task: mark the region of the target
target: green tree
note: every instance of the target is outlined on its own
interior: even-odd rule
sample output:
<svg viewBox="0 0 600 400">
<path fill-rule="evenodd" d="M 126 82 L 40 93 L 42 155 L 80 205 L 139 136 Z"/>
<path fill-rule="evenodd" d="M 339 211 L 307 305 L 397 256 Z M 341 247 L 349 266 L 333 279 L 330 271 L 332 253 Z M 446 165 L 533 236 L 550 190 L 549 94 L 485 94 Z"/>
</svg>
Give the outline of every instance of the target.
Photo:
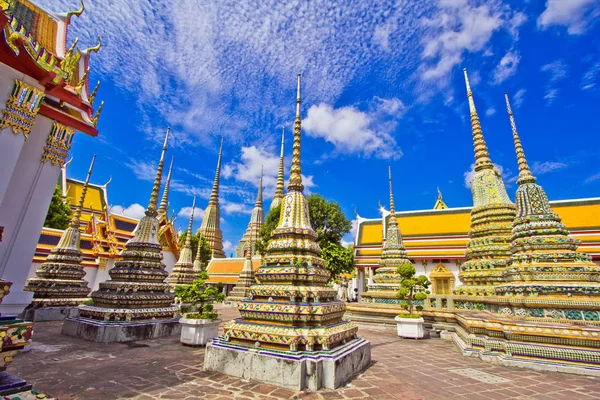
<svg viewBox="0 0 600 400">
<path fill-rule="evenodd" d="M 209 261 L 211 260 L 212 254 L 210 247 L 205 237 L 198 232 L 197 234 L 200 235 L 198 244 L 200 247 L 200 261 L 201 267 L 203 271 L 207 268 Z M 195 251 L 194 256 L 196 256 L 197 255 Z"/>
<path fill-rule="evenodd" d="M 62 193 L 59 186 L 57 185 L 52 196 L 47 215 L 44 224 L 45 227 L 63 230 L 67 228 L 73 212 L 68 204 L 68 201 L 62 198 Z"/>
<path fill-rule="evenodd" d="M 322 196 L 315 194 L 311 194 L 307 199 L 311 224 L 317 235 L 317 240 L 322 250 L 321 256 L 325 261 L 325 266 L 331 273 L 331 279 L 335 279 L 340 273 L 351 273 L 354 268 L 354 257 L 352 248 L 345 248 L 341 243 L 343 236 L 351 231 L 352 223 L 346 217 L 342 211 L 338 203 L 326 199 Z M 265 223 L 261 228 L 256 245 L 257 251 L 262 255 L 266 254 L 266 249 L 271 238 L 272 231 L 276 228 L 279 221 L 281 209 L 277 208 L 270 211 L 267 216 Z"/>
<path fill-rule="evenodd" d="M 192 253 L 195 257 L 198 248 L 198 244 L 200 240 L 200 236 L 201 236 L 200 232 L 195 233 L 197 234 L 192 234 L 191 239 L 191 243 Z M 184 246 L 187 236 L 187 230 L 180 234 L 178 238 L 178 243 L 180 249 Z"/>
<path fill-rule="evenodd" d="M 402 315 L 402 317 L 419 317 L 419 314 L 413 314 L 413 301 L 421 301 L 426 299 L 429 292 L 427 289 L 431 283 L 425 275 L 416 276 L 416 268 L 411 264 L 399 265 L 396 272 L 400 275 L 401 279 L 400 284 L 401 286 L 396 295 L 398 298 L 403 299 L 407 302 L 407 307 L 402 307 L 408 309 L 409 313 L 408 315 Z M 418 308 L 423 309 L 419 305 Z"/>
</svg>

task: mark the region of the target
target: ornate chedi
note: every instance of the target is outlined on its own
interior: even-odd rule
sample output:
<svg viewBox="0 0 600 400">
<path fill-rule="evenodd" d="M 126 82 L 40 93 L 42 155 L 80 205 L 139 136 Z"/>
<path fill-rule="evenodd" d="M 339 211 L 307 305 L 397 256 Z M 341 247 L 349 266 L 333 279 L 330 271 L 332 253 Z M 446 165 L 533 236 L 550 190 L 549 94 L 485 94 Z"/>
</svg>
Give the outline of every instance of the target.
<svg viewBox="0 0 600 400">
<path fill-rule="evenodd" d="M 186 239 L 183 247 L 180 252 L 179 258 L 173 269 L 172 274 L 168 277 L 167 282 L 174 287 L 180 285 L 191 284 L 197 278 L 197 274 L 193 269 L 193 254 L 191 244 L 193 219 L 194 215 L 196 195 L 194 197 L 188 228 L 186 232 Z"/>
<path fill-rule="evenodd" d="M 403 265 L 412 265 L 411 261 L 408 259 L 407 252 L 402 240 L 402 236 L 395 213 L 395 207 L 392 188 L 392 182 L 391 167 L 388 166 L 390 198 L 390 212 L 388 220 L 386 235 L 386 240 L 384 244 L 378 268 L 373 279 L 375 283 L 368 285 L 368 291 L 360 294 L 364 302 L 396 304 L 401 300 L 396 298 L 396 294 L 400 287 L 400 279 L 396 272 L 397 268 Z"/>
<path fill-rule="evenodd" d="M 308 204 L 303 193 L 300 156 L 301 144 L 300 93 L 300 75 L 298 75 L 298 89 L 292 163 L 287 193 L 283 200 L 281 216 L 277 227 L 273 233 L 261 266 L 255 274 L 260 283 L 249 288 L 250 297 L 238 303 L 241 318 L 228 322 L 224 328 L 224 335 L 208 345 L 204 368 L 250 379 L 255 379 L 281 386 L 298 389 L 309 387 L 314 390 L 324 387 L 334 388 L 344 383 L 370 363 L 370 348 L 368 342 L 357 338 L 357 328 L 353 323 L 342 320 L 346 305 L 336 299 L 336 291 L 326 285 L 330 275 L 324 266 L 316 236 L 309 219 Z M 306 371 L 308 358 L 313 364 L 307 367 L 313 368 L 312 372 Z"/>
<path fill-rule="evenodd" d="M 263 198 L 262 194 L 263 188 L 262 182 L 263 176 L 263 172 L 261 168 L 261 172 L 257 197 L 248 226 L 236 249 L 236 257 L 240 258 L 245 256 L 247 252 L 253 252 L 250 248 L 255 240 L 259 237 L 259 231 L 265 221 L 263 206 Z"/>
<path fill-rule="evenodd" d="M 218 198 L 219 196 L 220 171 L 222 158 L 223 139 L 222 137 L 220 148 L 216 171 L 211 194 L 207 208 L 205 210 L 201 226 L 198 231 L 207 241 L 212 252 L 212 258 L 224 258 L 225 256 L 223 249 L 222 232 L 220 228 L 220 211 Z"/>
<path fill-rule="evenodd" d="M 275 193 L 272 202 L 270 206 L 269 211 L 278 207 L 280 207 L 282 200 L 284 196 L 284 150 L 285 138 L 284 134 L 285 132 L 285 128 L 282 128 L 282 137 L 281 142 L 280 157 L 278 173 L 277 177 Z"/>
<path fill-rule="evenodd" d="M 227 301 L 232 303 L 242 301 L 250 295 L 249 290 L 252 286 L 256 284 L 252 263 L 253 246 L 254 242 L 249 242 L 250 247 L 246 253 L 244 265 L 235 286 L 228 297 L 227 296 Z"/>
<path fill-rule="evenodd" d="M 503 274 L 506 268 L 510 255 L 510 245 L 512 224 L 515 214 L 515 207 L 509 198 L 500 174 L 494 167 L 489 155 L 474 102 L 466 70 L 464 72 L 466 84 L 475 154 L 474 173 L 471 184 L 473 200 L 473 208 L 471 214 L 470 240 L 467 246 L 466 261 L 462 264 L 459 276 L 464 285 L 455 289 L 455 293 L 459 295 L 494 295 L 494 286 L 503 281 Z"/>
<path fill-rule="evenodd" d="M 46 260 L 36 272 L 36 278 L 29 279 L 24 290 L 34 292 L 32 303 L 25 312 L 25 318 L 34 321 L 56 319 L 63 319 L 68 312 L 66 308 L 75 307 L 85 302 L 90 291 L 87 282 L 82 278 L 86 275 L 82 265 L 82 253 L 80 249 L 80 220 L 87 190 L 95 159 L 94 155 L 84 184 L 78 204 L 74 212 L 68 227 L 63 233 L 57 246 L 51 251 Z M 37 310 L 42 307 L 63 308 L 62 312 L 56 313 L 45 313 Z"/>
<path fill-rule="evenodd" d="M 175 329 L 177 308 L 172 306 L 174 299 L 170 285 L 164 281 L 168 274 L 162 261 L 161 247 L 157 238 L 159 223 L 157 217 L 157 202 L 169 132 L 167 131 L 149 203 L 144 216 L 136 227 L 133 237 L 127 242 L 119 260 L 109 272 L 111 279 L 100 284 L 98 290 L 92 293 L 93 305 L 80 305 L 80 317 L 76 319 L 67 319 L 62 329 L 65 334 L 101 342 L 124 341 L 168 335 Z"/>
<path fill-rule="evenodd" d="M 525 157 L 507 95 L 505 94 L 506 103 L 511 125 L 519 169 L 518 186 L 516 197 L 517 215 L 512 229 L 511 256 L 508 268 L 503 275 L 507 283 L 495 287 L 496 294 L 507 296 L 534 296 L 539 300 L 546 298 L 554 300 L 558 298 L 583 301 L 588 300 L 591 296 L 600 296 L 600 267 L 593 263 L 589 255 L 577 252 L 578 240 L 571 238 L 559 215 L 553 212 L 543 188 L 536 184 L 536 178 L 532 175 Z M 596 318 L 592 317 L 593 312 L 589 313 L 589 319 L 598 321 L 600 315 L 596 312 Z M 597 310 L 600 305 L 596 297 L 596 304 L 589 304 Z M 545 317 L 543 310 L 535 316 Z"/>
</svg>

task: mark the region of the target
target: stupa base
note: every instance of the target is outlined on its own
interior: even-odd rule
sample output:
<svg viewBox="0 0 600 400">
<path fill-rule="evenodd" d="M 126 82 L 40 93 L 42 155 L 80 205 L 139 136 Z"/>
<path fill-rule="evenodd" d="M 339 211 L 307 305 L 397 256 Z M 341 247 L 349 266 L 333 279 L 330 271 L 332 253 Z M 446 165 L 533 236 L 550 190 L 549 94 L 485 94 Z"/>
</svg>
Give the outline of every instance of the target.
<svg viewBox="0 0 600 400">
<path fill-rule="evenodd" d="M 22 318 L 26 321 L 36 322 L 51 321 L 61 321 L 67 318 L 76 318 L 79 314 L 79 308 L 76 306 L 72 306 L 70 307 L 38 307 L 26 308 L 23 313 L 23 317 Z"/>
<path fill-rule="evenodd" d="M 393 328 L 395 329 L 397 324 L 394 318 L 399 314 L 406 313 L 406 311 L 401 308 L 399 304 L 391 304 L 369 303 L 357 302 L 359 303 L 347 303 L 346 307 L 346 311 L 344 315 L 344 319 L 349 320 L 357 324 L 374 325 Z"/>
<path fill-rule="evenodd" d="M 204 369 L 238 377 L 244 379 L 253 380 L 297 391 L 308 389 L 315 391 L 323 388 L 334 389 L 344 385 L 369 366 L 371 362 L 371 352 L 370 343 L 362 338 L 354 339 L 330 351 L 300 352 L 281 351 L 251 347 L 246 347 L 227 342 L 220 338 L 216 338 L 207 345 L 204 363 Z"/>
<path fill-rule="evenodd" d="M 31 390 L 33 386 L 24 380 L 9 373 L 4 371 L 0 372 L 0 396 L 7 396 L 13 394 Z"/>
<path fill-rule="evenodd" d="M 179 318 L 165 320 L 130 322 L 107 322 L 88 319 L 77 317 L 79 318 L 67 318 L 64 323 L 62 329 L 62 334 L 69 336 L 76 337 L 86 340 L 101 343 L 126 342 L 159 338 L 174 335 L 179 335 L 181 331 L 181 326 L 179 323 Z"/>
</svg>

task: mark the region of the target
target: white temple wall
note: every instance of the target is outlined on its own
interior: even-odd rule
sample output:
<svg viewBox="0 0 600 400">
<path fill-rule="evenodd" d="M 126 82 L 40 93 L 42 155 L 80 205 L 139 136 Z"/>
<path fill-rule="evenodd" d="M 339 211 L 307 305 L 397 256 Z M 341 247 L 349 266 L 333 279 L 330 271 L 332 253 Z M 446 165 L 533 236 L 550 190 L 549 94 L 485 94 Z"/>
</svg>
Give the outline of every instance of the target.
<svg viewBox="0 0 600 400">
<path fill-rule="evenodd" d="M 173 252 L 165 250 L 162 250 L 163 258 L 162 262 L 165 264 L 165 269 L 169 274 L 170 275 L 172 273 L 174 266 L 177 261 L 177 260 Z"/>
<path fill-rule="evenodd" d="M 0 160 L 2 160 L 2 168 L 0 168 L 0 204 L 2 204 L 4 197 L 7 192 L 9 183 L 15 169 L 19 155 L 26 141 L 23 133 L 14 134 L 11 127 L 0 130 Z M 15 85 L 15 79 L 18 79 L 44 91 L 37 81 L 9 67 L 4 64 L 0 63 L 0 109 L 4 109 L 7 101 Z M 5 230 L 5 235 L 9 234 Z M 40 119 L 37 117 L 36 122 Z M 0 225 L 3 225 L 1 220 Z"/>
<path fill-rule="evenodd" d="M 30 134 L 19 156 L 0 208 L 0 225 L 4 226 L 5 238 L 0 245 L 0 278 L 12 282 L 10 293 L 5 297 L 0 305 L 0 313 L 13 314 L 20 314 L 25 307 L 31 302 L 32 293 L 23 291 L 35 250 L 52 195 L 57 182 L 60 171 L 60 165 L 53 165 L 49 162 L 41 163 L 41 159 L 48 135 L 50 134 L 53 121 L 46 117 L 38 116 Z"/>
</svg>

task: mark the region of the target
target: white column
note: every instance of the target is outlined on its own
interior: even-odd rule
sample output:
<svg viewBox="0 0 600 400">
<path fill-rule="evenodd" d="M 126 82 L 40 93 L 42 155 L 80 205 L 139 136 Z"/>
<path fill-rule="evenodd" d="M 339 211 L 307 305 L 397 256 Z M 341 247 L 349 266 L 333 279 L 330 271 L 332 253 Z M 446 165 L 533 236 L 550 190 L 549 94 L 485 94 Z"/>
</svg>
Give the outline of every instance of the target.
<svg viewBox="0 0 600 400">
<path fill-rule="evenodd" d="M 4 233 L 5 237 L 4 242 L 0 243 L 0 278 L 13 283 L 9 294 L 5 297 L 0 305 L 0 313 L 13 314 L 18 314 L 31 302 L 32 293 L 23 291 L 26 280 L 50 201 L 60 173 L 60 165 L 53 165 L 49 162 L 41 163 L 41 159 L 48 135 L 50 134 L 53 121 L 45 117 L 37 115 L 36 123 L 17 160 L 15 171 L 10 180 L 8 188 L 0 207 L 0 225 L 5 227 Z"/>
<path fill-rule="evenodd" d="M 360 302 L 361 298 L 361 293 L 365 291 L 365 269 L 363 268 L 359 268 L 358 271 L 358 280 L 357 284 L 358 292 L 358 299 Z"/>
<path fill-rule="evenodd" d="M 368 284 L 370 285 L 374 284 L 374 280 L 373 280 L 375 268 L 374 267 L 370 267 L 369 269 L 369 273 Z"/>
</svg>

